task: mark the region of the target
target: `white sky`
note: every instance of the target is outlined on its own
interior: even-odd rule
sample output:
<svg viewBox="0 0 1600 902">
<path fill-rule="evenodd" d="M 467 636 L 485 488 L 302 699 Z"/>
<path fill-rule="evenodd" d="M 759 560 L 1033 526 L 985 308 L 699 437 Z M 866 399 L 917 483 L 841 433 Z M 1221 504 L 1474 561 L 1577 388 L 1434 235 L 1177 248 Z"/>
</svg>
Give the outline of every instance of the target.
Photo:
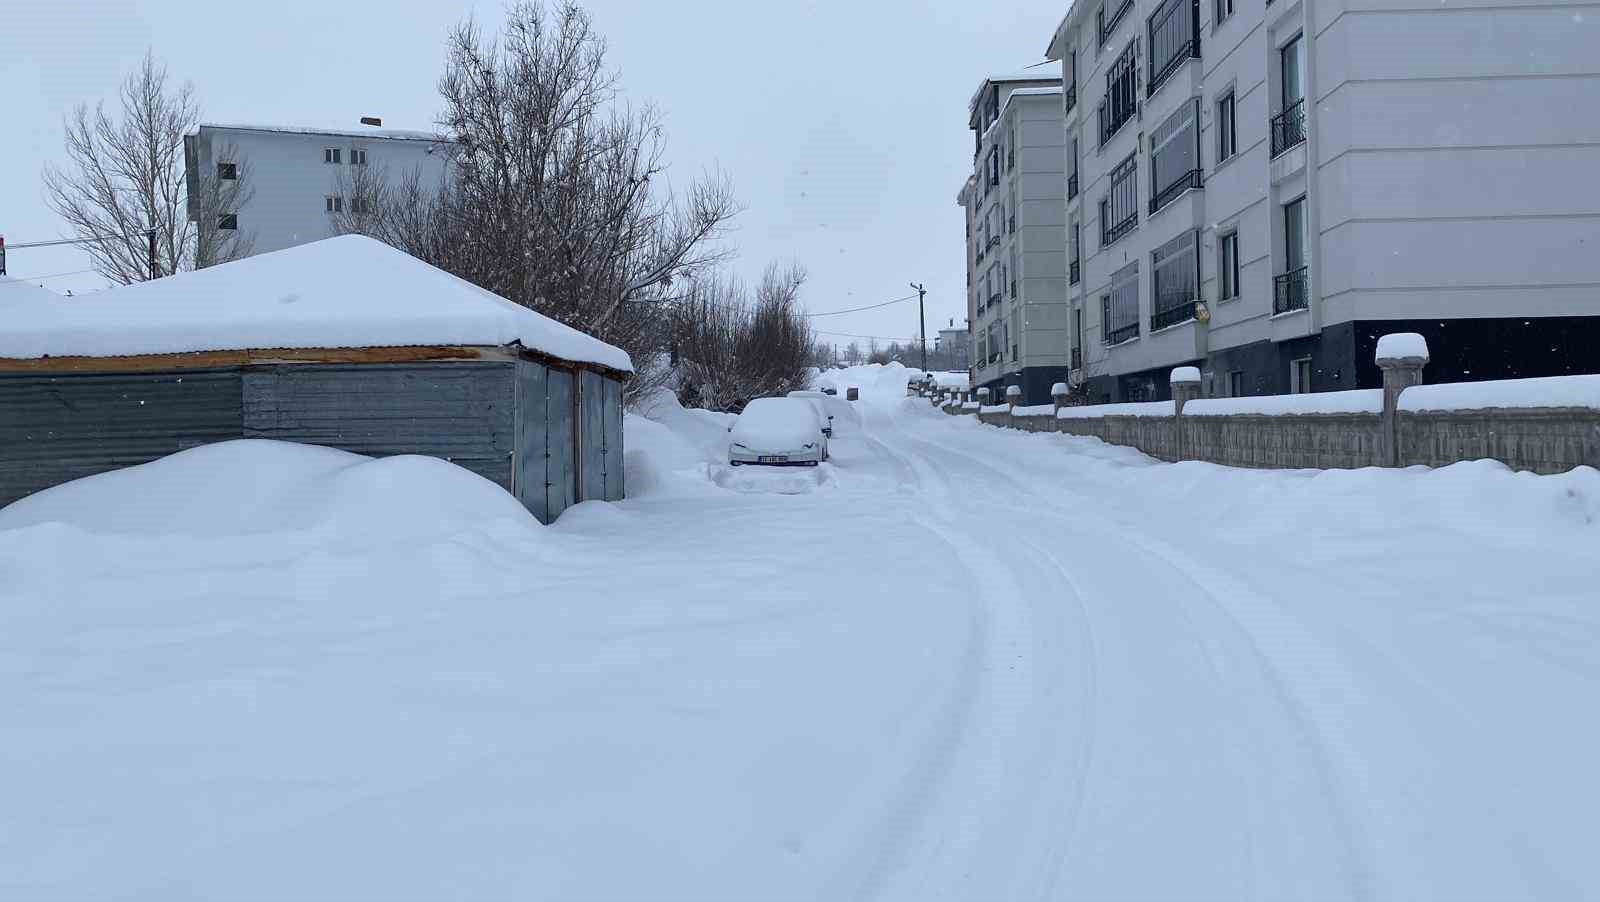
<svg viewBox="0 0 1600 902">
<path fill-rule="evenodd" d="M 681 182 L 708 166 L 720 166 L 732 177 L 745 211 L 736 223 L 737 269 L 752 281 L 769 260 L 799 260 L 811 273 L 805 301 L 810 311 L 840 310 L 909 294 L 908 281 L 927 283 L 929 333 L 964 311 L 963 237 L 955 195 L 972 162 L 965 105 L 983 76 L 1037 62 L 1068 4 L 1062 0 L 1019 0 L 996 7 L 974 2 L 889 0 L 706 0 L 681 4 L 654 0 L 588 0 L 628 99 L 655 102 L 666 116 L 672 176 Z M 260 4 L 52 0 L 0 15 L 0 232 L 12 243 L 63 237 L 67 232 L 44 204 L 39 173 L 45 162 L 61 159 L 61 117 L 79 102 L 109 98 L 148 46 L 176 76 L 194 82 L 209 119 L 277 122 L 355 121 L 375 114 L 394 127 L 430 127 L 440 105 L 435 87 L 446 31 L 469 13 L 491 28 L 499 25 L 501 3 L 442 0 L 411 4 L 285 0 Z M 916 303 L 815 321 L 822 330 L 909 339 L 916 331 Z M 89 265 L 80 250 L 12 250 L 7 270 L 18 279 L 67 272 Z M 44 281 L 57 290 L 98 287 L 98 276 L 77 273 Z"/>
</svg>

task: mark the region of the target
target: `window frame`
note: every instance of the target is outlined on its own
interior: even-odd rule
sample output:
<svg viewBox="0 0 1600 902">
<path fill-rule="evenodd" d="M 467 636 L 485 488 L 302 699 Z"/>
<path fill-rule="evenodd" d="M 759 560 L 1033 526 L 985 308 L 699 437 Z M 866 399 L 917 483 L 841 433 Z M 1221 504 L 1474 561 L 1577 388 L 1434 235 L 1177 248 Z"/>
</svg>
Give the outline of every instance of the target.
<svg viewBox="0 0 1600 902">
<path fill-rule="evenodd" d="M 1213 11 L 1213 32 L 1217 29 L 1221 24 L 1233 16 L 1236 11 L 1235 0 L 1214 0 Z"/>
<path fill-rule="evenodd" d="M 324 147 L 324 165 L 342 165 L 342 148 L 338 147 Z"/>
<path fill-rule="evenodd" d="M 1106 193 L 1099 200 L 1099 213 L 1101 229 L 1101 249 L 1107 247 L 1129 234 L 1137 228 L 1139 214 L 1137 184 L 1138 163 L 1136 151 L 1130 154 L 1108 172 Z M 1128 212 L 1114 223 L 1109 222 L 1114 211 L 1113 204 L 1124 185 L 1130 183 L 1126 193 Z"/>
<path fill-rule="evenodd" d="M 1237 95 L 1233 88 L 1218 96 L 1216 103 L 1216 111 L 1218 138 L 1217 145 L 1217 166 L 1235 157 L 1239 153 L 1237 130 Z"/>
<path fill-rule="evenodd" d="M 367 166 L 367 149 L 363 147 L 351 147 L 349 164 L 353 166 Z"/>
<path fill-rule="evenodd" d="M 1308 355 L 1290 360 L 1290 394 L 1303 394 L 1312 393 L 1311 380 L 1313 373 L 1313 357 Z"/>
<path fill-rule="evenodd" d="M 238 227 L 238 217 L 237 213 L 224 213 L 218 215 L 217 229 L 220 231 L 236 231 Z"/>
<path fill-rule="evenodd" d="M 1218 234 L 1218 257 L 1217 261 L 1218 283 L 1218 303 L 1237 299 L 1240 295 L 1240 266 L 1237 228 Z"/>
<path fill-rule="evenodd" d="M 343 199 L 342 195 L 325 195 L 325 213 L 329 214 L 344 213 Z"/>
<path fill-rule="evenodd" d="M 238 166 L 236 162 L 218 162 L 216 165 L 216 176 L 219 181 L 238 181 Z"/>
</svg>

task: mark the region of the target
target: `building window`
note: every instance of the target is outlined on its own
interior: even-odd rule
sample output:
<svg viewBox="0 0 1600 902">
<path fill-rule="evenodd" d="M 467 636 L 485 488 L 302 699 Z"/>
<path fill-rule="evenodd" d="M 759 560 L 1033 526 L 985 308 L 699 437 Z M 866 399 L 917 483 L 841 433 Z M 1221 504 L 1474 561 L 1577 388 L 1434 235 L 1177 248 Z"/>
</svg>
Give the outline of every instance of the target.
<svg viewBox="0 0 1600 902">
<path fill-rule="evenodd" d="M 1135 117 L 1138 111 L 1137 90 L 1136 42 L 1130 42 L 1124 52 L 1108 66 L 1106 77 L 1106 94 L 1099 107 L 1100 143 L 1103 147 L 1124 125 Z"/>
<path fill-rule="evenodd" d="M 1149 54 L 1150 70 L 1147 92 L 1152 97 L 1167 78 L 1187 60 L 1200 57 L 1199 32 L 1199 0 L 1164 0 L 1148 21 Z"/>
<path fill-rule="evenodd" d="M 1104 335 L 1103 340 L 1106 345 L 1115 345 L 1139 337 L 1138 264 L 1136 260 L 1113 275 L 1109 289 L 1102 296 L 1102 321 L 1104 325 Z"/>
<path fill-rule="evenodd" d="M 335 195 L 325 196 L 325 211 L 328 213 L 339 213 L 343 212 L 343 197 Z"/>
<path fill-rule="evenodd" d="M 1236 103 L 1235 95 L 1231 90 L 1217 101 L 1218 163 L 1230 158 L 1237 152 Z"/>
<path fill-rule="evenodd" d="M 1070 364 L 1071 369 L 1081 369 L 1083 365 L 1083 320 L 1082 315 L 1083 311 L 1081 307 L 1075 307 L 1073 311 L 1072 346 Z"/>
<path fill-rule="evenodd" d="M 350 212 L 353 214 L 362 215 L 370 212 L 370 205 L 366 198 L 361 196 L 353 196 L 350 200 Z"/>
<path fill-rule="evenodd" d="M 1312 358 L 1305 357 L 1291 361 L 1291 393 L 1311 393 Z"/>
<path fill-rule="evenodd" d="M 1078 283 L 1081 278 L 1081 231 L 1079 222 L 1072 222 L 1070 230 L 1070 244 L 1069 285 Z"/>
<path fill-rule="evenodd" d="M 363 148 L 352 148 L 350 152 L 350 165 L 365 166 L 367 163 L 367 151 Z"/>
<path fill-rule="evenodd" d="M 1018 358 L 1020 334 L 1019 312 L 1013 311 L 1008 332 L 1010 343 L 1010 358 L 1014 363 Z"/>
<path fill-rule="evenodd" d="M 1108 193 L 1100 200 L 1099 211 L 1102 232 L 1101 247 L 1111 244 L 1133 230 L 1138 223 L 1136 180 L 1136 153 L 1132 153 L 1110 172 Z"/>
<path fill-rule="evenodd" d="M 219 215 L 218 220 L 218 230 L 232 231 L 237 229 L 237 214 L 228 213 Z"/>
<path fill-rule="evenodd" d="M 238 176 L 237 167 L 237 163 L 228 162 L 217 164 L 217 178 L 220 180 L 237 180 Z"/>
<path fill-rule="evenodd" d="M 1271 120 L 1271 154 L 1275 156 L 1304 142 L 1306 137 L 1304 93 L 1301 58 L 1302 37 L 1297 36 L 1280 50 L 1281 112 Z"/>
<path fill-rule="evenodd" d="M 1245 397 L 1244 379 L 1245 373 L 1242 371 L 1235 370 L 1228 373 L 1228 397 Z"/>
<path fill-rule="evenodd" d="M 1184 104 L 1150 134 L 1151 190 L 1150 210 L 1152 214 L 1188 190 L 1202 187 L 1198 125 L 1199 99 L 1193 99 Z"/>
<path fill-rule="evenodd" d="M 1158 248 L 1152 253 L 1152 313 L 1150 327 L 1152 331 L 1170 327 L 1193 319 L 1199 295 L 1198 241 L 1200 233 L 1196 230 L 1181 235 Z"/>
<path fill-rule="evenodd" d="M 1097 14 L 1097 21 L 1100 45 L 1104 46 L 1125 17 L 1133 10 L 1135 0 L 1111 0 L 1111 3 L 1101 7 Z"/>
<path fill-rule="evenodd" d="M 324 160 L 325 164 L 337 164 L 341 163 L 342 152 L 341 148 L 331 148 L 324 148 Z"/>
<path fill-rule="evenodd" d="M 1214 7 L 1214 28 L 1233 14 L 1235 7 L 1235 0 L 1215 0 Z"/>
<path fill-rule="evenodd" d="M 1229 300 L 1239 296 L 1240 276 L 1237 232 L 1230 232 L 1219 237 L 1218 282 L 1218 300 Z"/>
<path fill-rule="evenodd" d="M 1285 271 L 1274 278 L 1274 314 L 1308 308 L 1308 270 L 1305 247 L 1305 199 L 1302 197 L 1283 206 L 1285 245 Z"/>
</svg>

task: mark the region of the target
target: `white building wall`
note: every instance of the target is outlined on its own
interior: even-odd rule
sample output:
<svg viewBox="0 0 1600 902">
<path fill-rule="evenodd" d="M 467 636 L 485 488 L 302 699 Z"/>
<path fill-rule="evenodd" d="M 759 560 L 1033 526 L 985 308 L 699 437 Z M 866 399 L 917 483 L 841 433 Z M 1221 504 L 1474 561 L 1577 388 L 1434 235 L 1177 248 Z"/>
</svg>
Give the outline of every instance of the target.
<svg viewBox="0 0 1600 902">
<path fill-rule="evenodd" d="M 368 168 L 395 181 L 415 171 L 432 184 L 443 179 L 446 164 L 444 146 L 435 141 L 393 137 L 325 134 L 210 126 L 201 126 L 195 143 L 200 168 L 211 173 L 227 152 L 243 164 L 252 196 L 236 211 L 239 227 L 253 242 L 252 252 L 265 253 L 333 236 L 333 217 L 326 209 L 326 197 L 341 194 L 341 182 L 348 184 L 353 149 L 366 150 Z M 324 163 L 324 148 L 340 148 L 341 164 Z"/>
</svg>

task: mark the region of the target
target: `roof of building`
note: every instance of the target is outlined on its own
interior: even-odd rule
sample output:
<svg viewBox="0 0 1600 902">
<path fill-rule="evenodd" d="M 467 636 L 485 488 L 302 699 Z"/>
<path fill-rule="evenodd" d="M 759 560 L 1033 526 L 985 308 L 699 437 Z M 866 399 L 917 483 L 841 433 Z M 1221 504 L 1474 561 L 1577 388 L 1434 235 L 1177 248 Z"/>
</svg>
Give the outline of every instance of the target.
<svg viewBox="0 0 1600 902">
<path fill-rule="evenodd" d="M 368 237 L 345 235 L 156 280 L 121 286 L 81 297 L 35 297 L 32 302 L 0 302 L 0 358 L 107 357 L 269 349 L 430 347 L 434 346 L 501 347 L 515 344 L 550 357 L 628 372 L 633 368 L 626 352 L 505 299 Z"/>
<path fill-rule="evenodd" d="M 0 274 L 0 322 L 7 322 L 10 318 L 9 314 L 16 305 L 27 303 L 47 302 L 61 299 L 62 296 L 49 289 L 29 282 Z"/>
<path fill-rule="evenodd" d="M 202 129 L 271 132 L 294 134 L 440 142 L 445 140 L 439 133 L 431 131 L 389 128 L 360 125 L 328 124 L 261 124 L 202 122 L 191 128 L 189 134 L 196 134 Z"/>
</svg>

